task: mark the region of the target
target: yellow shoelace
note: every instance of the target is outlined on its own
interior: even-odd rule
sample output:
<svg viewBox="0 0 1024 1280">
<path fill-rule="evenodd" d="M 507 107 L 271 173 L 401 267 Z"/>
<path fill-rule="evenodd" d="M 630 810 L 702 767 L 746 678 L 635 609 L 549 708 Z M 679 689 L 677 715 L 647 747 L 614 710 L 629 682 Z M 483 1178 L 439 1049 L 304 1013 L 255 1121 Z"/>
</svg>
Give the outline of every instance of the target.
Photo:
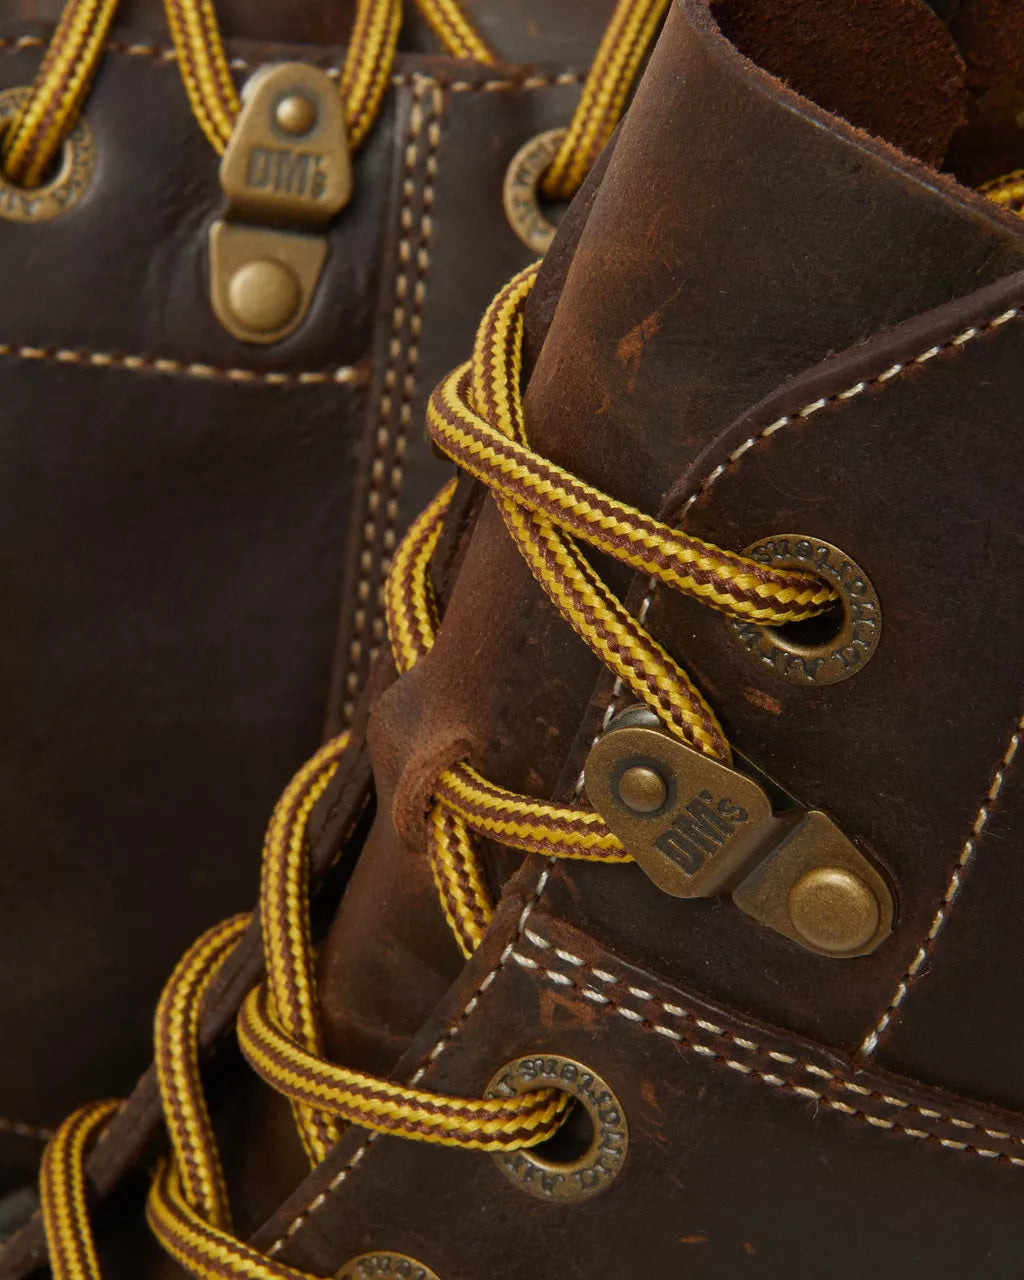
<svg viewBox="0 0 1024 1280">
<path fill-rule="evenodd" d="M 120 0 L 67 0 L 30 93 L 0 142 L 0 167 L 9 181 L 25 188 L 39 187 L 56 165 L 63 142 L 77 119 L 103 53 L 103 46 Z M 660 25 L 669 0 L 619 0 L 581 94 L 581 98 L 556 157 L 542 181 L 542 191 L 552 198 L 571 198 L 615 128 L 642 62 Z M 163 0 L 182 78 L 196 120 L 218 155 L 224 152 L 241 109 L 211 0 Z M 372 127 L 389 84 L 402 18 L 402 0 L 356 0 L 355 19 L 338 89 L 346 111 L 350 148 L 357 149 Z M 493 66 L 497 59 L 454 0 L 413 0 L 448 54 Z"/>
<path fill-rule="evenodd" d="M 479 328 L 472 359 L 442 382 L 429 404 L 429 427 L 436 443 L 489 488 L 521 553 L 562 615 L 637 697 L 686 743 L 719 758 L 728 758 L 728 744 L 713 712 L 682 668 L 609 591 L 582 555 L 577 538 L 731 616 L 776 626 L 817 615 L 835 600 L 831 588 L 805 573 L 766 566 L 673 529 L 588 485 L 534 452 L 527 439 L 520 390 L 523 307 L 538 271 L 532 266 L 500 291 Z M 274 810 L 264 848 L 259 914 L 267 978 L 246 996 L 237 1019 L 238 1040 L 248 1062 L 269 1086 L 289 1098 L 312 1165 L 324 1158 L 347 1122 L 390 1135 L 475 1150 L 508 1151 L 538 1144 L 554 1134 L 568 1111 L 567 1095 L 548 1088 L 510 1098 L 468 1098 L 440 1094 L 344 1067 L 324 1058 L 314 972 L 306 843 L 310 816 L 349 746 L 344 734 L 330 742 L 296 775 Z M 301 1280 L 302 1274 L 250 1248 L 231 1234 L 229 1201 L 201 1082 L 198 1031 L 203 997 L 250 922 L 240 915 L 206 932 L 183 957 L 164 990 L 156 1016 L 155 1059 L 171 1150 L 154 1175 L 147 1208 L 148 1224 L 161 1244 L 188 1272 L 205 1280 Z M 437 782 L 428 814 L 426 844 L 443 911 L 464 954 L 473 954 L 494 912 L 474 844 L 477 834 L 544 856 L 620 863 L 629 857 L 596 813 L 516 794 L 488 782 L 467 761 L 444 771 Z M 78 1110 L 57 1130 L 44 1155 L 39 1187 L 54 1280 L 98 1280 L 100 1276 L 85 1197 L 85 1159 L 91 1144 L 116 1112 L 117 1103 L 101 1102 Z M 432 647 L 439 624 L 428 568 L 454 491 L 452 480 L 419 517 L 397 551 L 387 588 L 388 633 L 398 671 L 406 672 Z"/>
</svg>

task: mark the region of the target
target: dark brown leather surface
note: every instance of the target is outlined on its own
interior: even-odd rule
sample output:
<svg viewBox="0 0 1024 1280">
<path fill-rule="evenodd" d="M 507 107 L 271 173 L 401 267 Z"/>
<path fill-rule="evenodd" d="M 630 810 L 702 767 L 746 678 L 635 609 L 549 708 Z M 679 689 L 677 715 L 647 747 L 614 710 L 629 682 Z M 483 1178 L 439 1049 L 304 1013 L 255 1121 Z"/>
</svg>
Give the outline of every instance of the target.
<svg viewBox="0 0 1024 1280">
<path fill-rule="evenodd" d="M 839 542 L 868 567 L 878 558 L 881 595 L 896 599 L 887 678 L 881 651 L 863 677 L 834 689 L 769 693 L 789 714 L 769 712 L 720 618 L 673 601 L 651 615 L 664 642 L 694 663 L 736 742 L 810 803 L 825 805 L 895 874 L 901 913 L 896 936 L 873 959 L 844 964 L 817 959 L 760 929 L 729 906 L 662 899 L 635 870 L 579 867 L 553 873 L 546 892 L 553 904 L 653 972 L 676 975 L 728 1002 L 852 1052 L 877 1021 L 927 932 L 1020 708 L 1010 602 L 996 620 L 1004 657 L 980 678 L 974 663 L 951 656 L 972 720 L 948 712 L 949 672 L 936 672 L 936 646 L 899 633 L 900 622 L 932 627 L 938 582 L 957 572 L 949 553 L 966 526 L 985 538 L 989 521 L 964 502 L 965 436 L 977 446 L 977 493 L 1000 492 L 1009 554 L 1014 519 L 1006 421 L 994 406 L 1013 399 L 1020 338 L 1009 328 L 914 365 L 913 359 L 1004 313 L 1022 294 L 1020 277 L 915 321 L 915 315 L 1008 274 L 1022 261 L 1020 227 L 940 181 L 789 98 L 723 49 L 697 8 L 676 7 L 590 211 L 528 393 L 530 437 L 542 451 L 648 510 L 662 505 L 673 481 L 738 412 L 743 421 L 707 450 L 703 476 L 745 440 L 751 421 L 741 412 L 788 376 L 849 343 L 853 348 L 756 413 L 763 425 L 910 359 L 910 372 L 828 410 L 833 428 L 821 446 L 810 435 L 824 417 L 789 435 L 785 469 L 771 466 L 777 445 L 745 453 L 743 468 L 725 473 L 696 528 L 735 546 L 794 525 Z M 708 1172 L 707 1217 L 725 1236 L 713 1275 L 750 1265 L 739 1252 L 748 1210 L 780 1274 L 820 1274 L 815 1242 L 836 1237 L 848 1208 L 873 1219 L 834 1273 L 961 1275 L 968 1259 L 985 1258 L 983 1274 L 1009 1275 L 1020 1262 L 1012 1165 L 997 1157 L 1001 1190 L 988 1180 L 987 1154 L 941 1165 L 956 1136 L 910 1137 L 898 1152 L 883 1114 L 845 1137 L 800 1112 L 778 1137 L 760 1099 L 747 1115 L 726 1086 L 682 1085 L 674 1056 L 648 1083 L 664 1109 L 645 1179 L 616 1211 L 610 1200 L 577 1223 L 545 1210 L 571 1243 L 518 1246 L 524 1207 L 499 1185 L 486 1194 L 487 1242 L 467 1230 L 451 1251 L 430 1227 L 480 1188 L 480 1171 L 457 1174 L 451 1157 L 375 1144 L 326 1211 L 292 1237 L 296 1265 L 325 1267 L 360 1247 L 407 1248 L 447 1273 L 473 1263 L 505 1274 L 552 1273 L 586 1259 L 595 1274 L 621 1274 L 627 1256 L 661 1268 L 678 1265 L 682 1218 L 676 1188 Z M 577 776 L 583 752 L 566 754 L 574 711 L 585 703 L 596 665 L 541 600 L 488 503 L 484 505 L 432 653 L 380 699 L 375 712 L 374 756 L 386 785 L 400 772 L 394 815 L 412 857 L 376 832 L 334 928 L 327 989 L 339 1053 L 379 1063 L 394 1042 L 367 1042 L 381 986 L 358 989 L 353 976 L 367 955 L 439 927 L 415 833 L 432 770 L 463 748 L 497 781 L 543 794 L 560 767 L 564 784 Z M 499 1039 L 489 1070 L 514 1052 L 566 1043 L 600 1053 L 607 1030 L 593 1035 L 594 1013 L 561 1019 L 526 995 L 519 1040 L 484 1018 L 451 1044 L 473 1058 L 478 1034 Z M 355 1135 L 260 1237 L 268 1245 L 361 1148 Z M 938 1200 L 971 1218 L 955 1248 L 941 1229 L 922 1241 Z M 966 575 L 946 596 L 946 632 L 969 589 L 981 617 L 991 599 Z M 438 981 L 402 987 L 403 1021 L 440 993 Z M 621 1067 L 632 1090 L 650 1058 L 631 1037 Z M 685 127 L 687 110 L 714 114 L 713 137 Z M 958 1085 L 921 1055 L 914 1071 L 936 1085 Z M 404 1059 L 409 1072 L 430 1052 L 437 1029 Z M 589 743 L 604 705 L 599 695 L 579 742 Z M 733 1202 L 733 1152 L 749 1182 Z M 941 773 L 920 746 L 923 737 L 949 764 Z M 860 349 L 856 344 L 904 321 L 905 327 Z M 932 696 L 899 718 L 901 698 Z M 785 1168 L 809 1172 L 795 1192 Z M 1001 1132 L 1004 1121 L 957 1119 Z M 442 1077 L 448 1087 L 470 1089 L 468 1077 Z M 375 911 L 372 888 L 394 885 Z M 943 519 L 948 542 L 930 546 Z M 872 718 L 853 721 L 858 699 Z M 904 528 L 917 520 L 916 551 Z M 467 977 L 460 1009 L 476 989 Z"/>
<path fill-rule="evenodd" d="M 500 197 L 505 170 L 517 148 L 535 134 L 569 121 L 582 75 L 541 68 L 428 76 L 419 76 L 409 87 L 392 198 L 410 229 L 386 243 L 377 309 L 373 377 L 361 422 L 359 479 L 346 533 L 349 547 L 328 728 L 335 732 L 347 722 L 383 634 L 376 602 L 384 580 L 383 565 L 398 535 L 451 474 L 450 464 L 436 456 L 423 436 L 425 401 L 439 378 L 468 354 L 478 319 L 497 287 L 530 260 L 530 254 L 506 223 Z"/>
<path fill-rule="evenodd" d="M 332 230 L 332 252 L 310 318 L 293 338 L 267 349 L 234 342 L 212 318 L 205 291 L 205 229 L 221 205 L 214 156 L 194 121 L 166 42 L 140 47 L 119 36 L 106 53 L 86 110 L 99 155 L 95 184 L 74 213 L 45 225 L 0 224 L 0 261 L 4 274 L 0 366 L 5 488 L 0 534 L 7 619 L 1 644 L 7 707 L 0 779 L 6 846 L 0 865 L 0 1004 L 8 1047 L 0 1055 L 1 1185 L 17 1185 L 36 1165 L 39 1128 L 88 1098 L 124 1092 L 147 1059 L 152 1003 L 179 952 L 203 926 L 253 901 L 264 825 L 280 788 L 342 709 L 328 706 L 332 677 L 343 687 L 354 605 L 348 608 L 343 648 L 336 650 L 339 601 L 369 583 L 363 659 L 371 637 L 382 554 L 447 472 L 414 428 L 430 385 L 465 354 L 483 301 L 530 256 L 505 222 L 500 187 L 506 160 L 534 132 L 566 121 L 578 93 L 579 69 L 502 67 L 473 73 L 444 58 L 403 55 L 385 111 L 356 164 L 356 197 Z M 7 22 L 0 33 L 0 85 L 29 83 L 45 43 L 45 27 Z M 266 61 L 294 55 L 337 66 L 342 50 L 234 44 L 240 76 Z M 400 250 L 410 254 L 422 305 L 396 309 Z M 361 535 L 372 502 L 380 515 L 367 548 Z M 404 390 L 384 410 L 386 378 Z"/>
<path fill-rule="evenodd" d="M 424 802 L 438 767 L 465 753 L 494 781 L 539 795 L 569 795 L 611 692 L 590 653 L 553 613 L 508 541 L 494 505 L 463 492 L 467 537 L 447 550 L 455 582 L 444 583 L 445 621 L 433 651 L 374 701 L 369 734 L 380 807 L 323 951 L 322 992 L 332 1051 L 349 1063 L 393 1069 L 403 1079 L 427 1063 L 426 1084 L 472 1095 L 512 1056 L 530 1051 L 566 1052 L 605 1074 L 624 1103 L 632 1136 L 627 1166 L 609 1191 L 586 1204 L 560 1207 L 525 1198 L 482 1156 L 351 1132 L 256 1235 L 291 1265 L 327 1275 L 366 1248 L 408 1250 L 449 1280 L 465 1276 L 677 1274 L 807 1276 L 1012 1277 L 1024 1261 L 1019 1209 L 1024 1110 L 1012 1073 L 1019 780 L 1008 758 L 1021 708 L 1017 434 L 1024 271 L 1020 223 L 813 106 L 749 64 L 722 40 L 699 0 L 679 0 L 599 186 L 553 257 L 534 312 L 546 332 L 527 395 L 530 439 L 544 453 L 641 508 L 678 515 L 687 496 L 686 526 L 735 548 L 774 531 L 806 532 L 835 541 L 863 564 L 882 594 L 883 645 L 858 677 L 830 689 L 785 687 L 751 665 L 720 616 L 658 592 L 646 621 L 699 678 L 733 741 L 804 801 L 822 806 L 892 874 L 900 912 L 893 937 L 869 959 L 825 962 L 768 933 L 729 905 L 663 898 L 634 868 L 546 867 L 531 860 L 508 885 L 493 928 L 468 966 L 448 950 L 420 839 Z M 105 1183 L 153 1111 L 144 1090 L 90 1164 Z M 124 1276 L 171 1274 L 116 1230 L 107 1238 Z M 5 1256 L 12 1277 L 40 1247 L 32 1229 Z M 647 588 L 602 562 L 600 569 L 638 608 Z M 518 858 L 488 850 L 495 889 Z M 246 1204 L 265 1203 L 281 1170 L 267 1170 Z M 875 1044 L 864 1040 L 901 992 L 908 990 Z M 336 824 L 317 845 L 324 862 L 341 835 Z M 333 802 L 355 792 L 346 773 Z M 228 1018 L 229 992 L 211 1018 Z"/>
<path fill-rule="evenodd" d="M 469 1094 L 481 1089 L 506 1062 L 522 1054 L 560 1052 L 601 1073 L 623 1104 L 631 1139 L 623 1171 L 604 1192 L 588 1201 L 562 1205 L 542 1202 L 513 1187 L 487 1156 L 351 1133 L 257 1238 L 265 1249 L 294 1226 L 283 1259 L 315 1274 L 327 1274 L 348 1258 L 369 1249 L 407 1251 L 449 1280 L 492 1274 L 509 1280 L 577 1274 L 606 1277 L 645 1274 L 723 1277 L 929 1277 L 958 1280 L 965 1275 L 1010 1280 L 1024 1263 L 1019 1217 L 1021 1116 L 986 1110 L 885 1074 L 856 1073 L 841 1059 L 708 1003 L 691 989 L 670 986 L 535 907 L 523 921 L 523 900 L 514 900 L 402 1064 L 406 1075 L 442 1044 L 425 1077 L 434 1088 Z M 337 1184 L 324 1201 L 313 1202 L 331 1180 Z"/>
<path fill-rule="evenodd" d="M 731 418 L 811 361 L 998 275 L 1021 263 L 1024 247 L 1018 225 L 840 125 L 819 128 L 820 115 L 736 56 L 708 22 L 685 24 L 674 10 L 590 211 L 526 399 L 532 440 L 542 452 L 643 509 L 659 510 L 675 478 Z M 575 780 L 582 760 L 565 760 L 598 673 L 596 661 L 550 606 L 507 538 L 496 508 L 486 503 L 447 608 L 445 625 L 432 652 L 382 698 L 375 711 L 377 771 L 386 779 L 405 774 L 396 794 L 398 828 L 413 853 L 426 794 L 439 769 L 465 749 L 489 777 L 540 795 L 563 774 Z M 408 931 L 410 919 L 374 891 L 400 865 L 410 913 L 420 914 L 419 932 L 428 934 L 440 919 L 423 861 L 376 837 L 354 883 L 334 925 L 328 1007 L 334 1011 L 331 983 L 343 984 L 338 1044 L 375 1020 L 377 982 L 350 991 L 351 976 L 382 963 Z M 635 892 L 665 913 L 658 928 L 641 911 L 621 917 L 631 954 L 670 959 L 682 947 L 673 911 L 640 881 Z M 400 983 L 408 1020 L 441 992 Z M 617 899 L 619 874 L 600 867 L 591 877 Z M 710 110 L 719 123 L 711 135 L 697 126 Z M 842 203 L 821 199 L 833 187 L 848 193 Z M 715 904 L 696 904 L 694 913 L 717 917 Z M 751 145 L 771 136 L 774 148 Z M 552 679 L 537 679 L 539 662 Z M 664 181 L 648 181 L 654 166 Z"/>
<path fill-rule="evenodd" d="M 1 780 L 6 823 L 0 962 L 6 1050 L 0 1057 L 0 1114 L 45 1125 L 85 1098 L 124 1090 L 146 1057 L 152 1002 L 175 956 L 195 932 L 253 897 L 263 825 L 283 779 L 319 741 L 344 553 L 342 526 L 352 496 L 352 420 L 365 395 L 370 266 L 389 221 L 386 199 L 392 156 L 386 119 L 360 159 L 360 194 L 337 230 L 324 284 L 304 331 L 278 348 L 252 350 L 230 340 L 211 315 L 204 293 L 205 229 L 218 204 L 214 156 L 194 125 L 174 65 L 156 57 L 110 51 L 88 103 L 99 159 L 95 184 L 75 212 L 48 224 L 0 226 L 4 274 L 2 385 L 6 499 L 2 540 L 8 620 L 2 643 L 7 709 Z M 27 83 L 40 56 L 10 27 L 0 63 L 5 85 Z"/>
</svg>

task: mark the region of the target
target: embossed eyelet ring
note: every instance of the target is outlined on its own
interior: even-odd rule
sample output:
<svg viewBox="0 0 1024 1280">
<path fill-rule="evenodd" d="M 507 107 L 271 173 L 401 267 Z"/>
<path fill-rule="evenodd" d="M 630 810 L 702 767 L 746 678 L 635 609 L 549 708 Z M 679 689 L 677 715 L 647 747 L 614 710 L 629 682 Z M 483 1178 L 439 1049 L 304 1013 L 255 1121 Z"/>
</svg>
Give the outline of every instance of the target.
<svg viewBox="0 0 1024 1280">
<path fill-rule="evenodd" d="M 562 1139 L 561 1133 L 538 1148 L 493 1153 L 492 1158 L 513 1185 L 542 1201 L 580 1201 L 602 1192 L 623 1168 L 628 1144 L 628 1129 L 622 1105 L 605 1080 L 584 1065 L 561 1055 L 535 1054 L 513 1060 L 493 1077 L 486 1090 L 487 1096 L 509 1097 L 543 1088 L 555 1088 L 568 1094 L 579 1103 L 589 1120 L 591 1131 L 588 1145 L 582 1153 L 568 1153 L 565 1159 L 557 1158 L 552 1148 Z"/>
<path fill-rule="evenodd" d="M 544 174 L 555 158 L 566 135 L 564 127 L 541 133 L 528 141 L 514 155 L 506 172 L 503 189 L 503 201 L 508 220 L 513 230 L 523 243 L 539 256 L 544 256 L 550 245 L 558 228 L 541 212 L 539 198 L 539 184 Z"/>
<path fill-rule="evenodd" d="M 747 555 L 769 566 L 809 570 L 833 586 L 841 599 L 837 608 L 822 617 L 781 627 L 763 627 L 743 620 L 729 623 L 753 662 L 790 682 L 803 685 L 822 685 L 840 682 L 859 672 L 874 654 L 881 635 L 881 613 L 879 597 L 866 574 L 851 558 L 832 544 L 800 534 L 781 534 L 759 540 L 746 549 Z"/>
<path fill-rule="evenodd" d="M 364 1253 L 351 1259 L 338 1274 L 335 1280 L 440 1280 L 434 1271 L 409 1255 L 391 1252 Z"/>
<path fill-rule="evenodd" d="M 0 218 L 16 222 L 31 222 L 51 220 L 74 206 L 81 198 L 88 186 L 94 165 L 95 153 L 93 135 L 84 118 L 80 118 L 64 142 L 57 173 L 41 186 L 29 189 L 15 185 L 0 172 Z M 31 92 L 27 87 L 7 89 L 0 94 L 0 137 L 4 132 Z"/>
</svg>

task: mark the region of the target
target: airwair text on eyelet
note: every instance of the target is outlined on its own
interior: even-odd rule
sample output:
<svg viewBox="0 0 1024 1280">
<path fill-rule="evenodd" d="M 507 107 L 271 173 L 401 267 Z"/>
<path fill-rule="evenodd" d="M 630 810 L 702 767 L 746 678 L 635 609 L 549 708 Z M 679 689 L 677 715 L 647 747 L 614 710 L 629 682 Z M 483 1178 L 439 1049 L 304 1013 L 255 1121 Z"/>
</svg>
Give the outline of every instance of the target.
<svg viewBox="0 0 1024 1280">
<path fill-rule="evenodd" d="M 360 1255 L 350 1260 L 337 1275 L 337 1280 L 440 1280 L 435 1272 L 414 1258 L 403 1253 L 385 1252 L 375 1252 Z"/>
<path fill-rule="evenodd" d="M 0 172 L 0 218 L 16 222 L 46 221 L 57 217 L 77 204 L 87 189 L 94 165 L 95 150 L 92 132 L 84 118 L 80 117 L 65 139 L 58 168 L 55 174 L 40 186 L 31 188 L 21 187 L 13 183 Z M 0 93 L 0 137 L 31 93 L 30 89 L 22 87 L 10 89 Z"/>
<path fill-rule="evenodd" d="M 592 1129 L 591 1141 L 582 1155 L 562 1161 L 547 1158 L 534 1149 L 495 1153 L 492 1158 L 509 1180 L 528 1194 L 548 1201 L 576 1201 L 591 1197 L 604 1190 L 622 1169 L 628 1145 L 628 1132 L 625 1114 L 616 1095 L 602 1078 L 583 1064 L 561 1055 L 526 1055 L 509 1063 L 491 1079 L 486 1096 L 512 1096 L 546 1088 L 558 1089 L 576 1099 L 587 1113 Z"/>
<path fill-rule="evenodd" d="M 791 683 L 807 685 L 838 683 L 861 671 L 876 650 L 881 634 L 881 614 L 879 598 L 865 572 L 836 546 L 815 538 L 797 534 L 784 534 L 762 539 L 748 548 L 746 554 L 766 565 L 807 569 L 833 585 L 840 597 L 841 616 L 829 633 L 819 639 L 814 633 L 821 625 L 817 619 L 783 628 L 764 627 L 747 621 L 733 621 L 730 625 L 753 661 Z"/>
<path fill-rule="evenodd" d="M 541 211 L 538 192 L 541 179 L 557 154 L 566 133 L 565 129 L 557 128 L 537 135 L 522 146 L 513 157 L 506 172 L 503 189 L 503 199 L 506 215 L 513 230 L 526 246 L 541 257 L 549 248 L 557 228 Z"/>
</svg>

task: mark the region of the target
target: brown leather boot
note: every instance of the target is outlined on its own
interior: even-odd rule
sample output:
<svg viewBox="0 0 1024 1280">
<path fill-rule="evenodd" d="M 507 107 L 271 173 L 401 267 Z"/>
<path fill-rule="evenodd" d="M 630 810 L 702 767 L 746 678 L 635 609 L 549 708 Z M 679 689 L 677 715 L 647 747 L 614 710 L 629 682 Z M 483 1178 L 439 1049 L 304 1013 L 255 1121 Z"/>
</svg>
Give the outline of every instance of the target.
<svg viewBox="0 0 1024 1280">
<path fill-rule="evenodd" d="M 1014 1059 L 1022 823 L 1019 501 L 1014 417 L 1024 300 L 1024 227 L 938 167 L 974 136 L 1001 137 L 979 99 L 967 99 L 963 64 L 948 28 L 920 3 L 766 3 L 709 10 L 703 0 L 678 0 L 604 171 L 578 198 L 542 271 L 520 274 L 488 310 L 470 364 L 444 381 L 430 402 L 431 434 L 467 474 L 429 506 L 400 549 L 387 593 L 391 660 L 381 659 L 349 734 L 327 745 L 286 790 L 267 836 L 258 926 L 238 917 L 204 935 L 178 966 L 157 1011 L 156 1064 L 124 1106 L 103 1102 L 70 1117 L 47 1150 L 40 1219 L 26 1224 L 0 1258 L 5 1280 L 45 1263 L 59 1276 L 440 1277 L 697 1275 L 1011 1277 L 1023 1265 L 1024 1105 Z M 171 1143 L 154 1173 L 143 1231 L 133 1170 L 167 1130 Z"/>
<path fill-rule="evenodd" d="M 350 35 L 355 3 L 215 3 L 236 87 L 276 76 L 239 124 L 226 117 L 235 175 L 218 179 L 217 95 L 188 94 L 178 64 L 203 56 L 216 62 L 216 28 L 179 52 L 156 0 L 104 4 L 0 3 L 0 111 L 7 146 L 0 189 L 0 394 L 2 398 L 4 618 L 0 656 L 6 695 L 0 785 L 4 830 L 0 898 L 0 1191 L 34 1176 L 47 1128 L 90 1097 L 126 1091 L 147 1058 L 151 1008 L 170 964 L 200 928 L 253 900 L 260 835 L 283 778 L 345 722 L 382 633 L 379 593 L 395 540 L 447 474 L 420 429 L 428 390 L 468 349 L 479 314 L 498 285 L 535 256 L 545 212 L 529 204 L 558 130 L 577 125 L 558 182 L 569 192 L 611 128 L 621 103 L 575 111 L 587 67 L 613 14 L 642 9 L 650 21 L 634 42 L 639 57 L 665 4 L 619 5 L 469 4 L 463 28 L 453 6 L 363 2 L 360 13 L 392 22 L 378 46 Z M 352 127 L 351 196 L 326 220 L 302 193 L 304 155 L 320 147 L 331 183 L 338 179 L 340 111 L 353 113 L 350 72 L 366 72 L 370 102 Z M 13 161 L 14 121 L 46 55 L 52 75 L 81 74 L 87 91 L 79 124 L 53 125 L 67 110 L 57 92 Z M 592 82 L 626 89 L 637 64 L 607 67 Z M 294 133 L 312 95 L 323 107 L 317 135 Z M 96 39 L 91 53 L 66 35 L 77 18 Z M 196 4 L 174 5 L 182 23 Z"/>
</svg>

